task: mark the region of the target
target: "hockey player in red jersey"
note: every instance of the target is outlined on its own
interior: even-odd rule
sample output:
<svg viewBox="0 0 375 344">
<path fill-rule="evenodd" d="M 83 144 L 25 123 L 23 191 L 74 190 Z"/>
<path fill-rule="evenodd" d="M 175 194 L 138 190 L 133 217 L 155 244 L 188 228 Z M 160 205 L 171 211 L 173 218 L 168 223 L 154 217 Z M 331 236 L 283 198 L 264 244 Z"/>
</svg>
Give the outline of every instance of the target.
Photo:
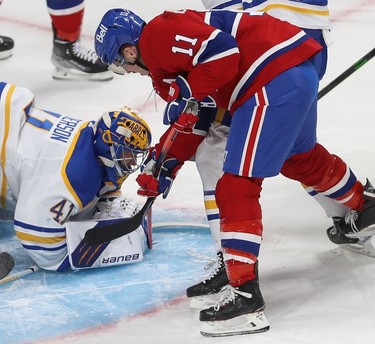
<svg viewBox="0 0 375 344">
<path fill-rule="evenodd" d="M 318 73 L 309 60 L 321 50 L 321 46 L 299 28 L 263 13 L 249 13 L 233 11 L 166 11 L 146 24 L 140 17 L 128 10 L 114 9 L 105 14 L 96 32 L 95 41 L 96 51 L 103 61 L 118 72 L 137 73 L 150 76 L 159 95 L 168 102 L 163 118 L 172 125 L 156 145 L 152 158 L 159 157 L 161 145 L 171 130 L 180 130 L 171 148 L 159 175 L 154 177 L 151 158 L 137 179 L 141 195 L 154 196 L 166 193 L 174 176 L 184 161 L 191 157 L 200 141 L 194 134 L 194 126 L 198 119 L 187 111 L 192 102 L 205 102 L 207 98 L 214 99 L 219 107 L 230 110 L 232 117 L 223 165 L 224 174 L 218 181 L 215 193 L 220 215 L 221 243 L 229 285 L 220 301 L 213 307 L 201 310 L 199 319 L 203 322 L 201 334 L 211 336 L 220 336 L 268 331 L 269 325 L 263 313 L 265 305 L 259 286 L 258 273 L 258 258 L 263 229 L 260 201 L 263 179 L 280 174 L 313 187 L 316 192 L 323 193 L 351 209 L 346 219 L 341 219 L 337 226 L 342 236 L 366 229 L 374 223 L 375 202 L 369 185 L 364 188 L 344 161 L 316 142 Z M 164 176 L 169 171 L 169 183 Z"/>
</svg>

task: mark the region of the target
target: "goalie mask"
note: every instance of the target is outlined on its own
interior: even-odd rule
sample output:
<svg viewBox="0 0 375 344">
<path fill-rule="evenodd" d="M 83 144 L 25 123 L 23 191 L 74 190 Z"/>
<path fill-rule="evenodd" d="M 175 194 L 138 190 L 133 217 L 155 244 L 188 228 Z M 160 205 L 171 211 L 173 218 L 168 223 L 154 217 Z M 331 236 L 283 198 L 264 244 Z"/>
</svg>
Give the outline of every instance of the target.
<svg viewBox="0 0 375 344">
<path fill-rule="evenodd" d="M 126 63 L 124 58 L 120 53 L 120 49 L 123 45 L 128 44 L 135 46 L 137 45 L 144 26 L 146 24 L 144 20 L 131 11 L 119 8 L 115 8 L 107 11 L 101 20 L 95 34 L 95 42 L 94 42 L 96 54 L 99 56 L 103 63 L 107 64 L 112 71 L 119 74 L 124 74 L 124 71 L 121 67 L 122 64 Z M 136 60 L 135 64 L 139 64 L 141 62 Z M 141 68 L 146 68 L 143 64 Z"/>
<path fill-rule="evenodd" d="M 94 147 L 99 159 L 101 160 L 105 167 L 109 180 L 117 186 L 120 186 L 127 176 L 137 170 L 143 162 L 148 152 L 151 142 L 151 132 L 146 122 L 141 118 L 134 111 L 127 107 L 121 110 L 104 113 L 94 126 L 95 130 L 95 136 Z"/>
</svg>

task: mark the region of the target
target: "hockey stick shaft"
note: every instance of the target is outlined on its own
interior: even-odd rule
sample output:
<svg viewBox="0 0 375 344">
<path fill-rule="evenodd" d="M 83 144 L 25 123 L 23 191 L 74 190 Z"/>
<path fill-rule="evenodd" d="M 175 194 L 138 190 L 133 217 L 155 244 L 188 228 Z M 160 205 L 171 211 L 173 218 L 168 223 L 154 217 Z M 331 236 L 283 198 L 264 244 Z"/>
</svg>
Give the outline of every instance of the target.
<svg viewBox="0 0 375 344">
<path fill-rule="evenodd" d="M 137 229 L 142 223 L 149 210 L 153 204 L 157 197 L 148 197 L 144 205 L 138 213 L 133 217 L 124 219 L 115 223 L 106 226 L 96 227 L 90 229 L 86 231 L 84 239 L 88 245 L 93 246 L 101 244 L 118 238 L 122 236 L 130 233 Z M 172 127 L 164 143 L 159 156 L 157 160 L 155 165 L 157 170 L 159 169 L 164 160 L 176 137 L 179 131 Z"/>
<path fill-rule="evenodd" d="M 318 92 L 318 99 L 322 98 L 325 95 L 338 85 L 348 77 L 360 68 L 369 61 L 375 56 L 375 48 L 373 48 L 373 49 L 356 62 L 351 66 L 335 79 Z"/>
<path fill-rule="evenodd" d="M 8 276 L 0 280 L 0 284 L 3 284 L 14 281 L 20 278 L 35 272 L 39 270 L 39 268 L 37 265 L 33 265 L 26 269 Z"/>
</svg>

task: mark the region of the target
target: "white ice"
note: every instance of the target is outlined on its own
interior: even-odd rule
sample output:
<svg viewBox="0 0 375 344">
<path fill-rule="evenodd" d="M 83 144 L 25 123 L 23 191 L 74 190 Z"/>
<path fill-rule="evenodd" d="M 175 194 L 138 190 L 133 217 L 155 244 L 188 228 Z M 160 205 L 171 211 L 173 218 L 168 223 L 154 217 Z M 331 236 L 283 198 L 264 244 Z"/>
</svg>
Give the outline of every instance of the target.
<svg viewBox="0 0 375 344">
<path fill-rule="evenodd" d="M 110 326 L 51 340 L 44 343 L 94 344 L 99 343 L 168 343 L 179 344 L 214 343 L 259 344 L 356 343 L 369 344 L 375 342 L 375 261 L 371 258 L 345 253 L 329 242 L 324 231 L 332 222 L 298 184 L 279 176 L 265 181 L 261 200 L 264 219 L 264 236 L 260 256 L 260 283 L 266 302 L 266 314 L 271 326 L 270 331 L 262 334 L 216 339 L 202 337 L 199 332 L 198 312 L 189 310 L 186 298 L 179 299 L 149 314 L 136 316 L 132 320 L 126 319 L 126 331 L 121 321 Z M 161 124 L 163 101 L 155 99 L 149 78 L 136 75 L 116 76 L 114 80 L 104 83 L 56 81 L 51 78 L 52 66 L 50 59 L 52 44 L 50 21 L 44 0 L 5 0 L 0 9 L 0 34 L 12 36 L 16 44 L 13 57 L 0 62 L 0 80 L 27 87 L 35 93 L 38 107 L 48 109 L 82 118 L 95 118 L 105 111 L 118 108 L 126 104 L 140 110 L 153 129 L 154 143 L 165 128 Z M 323 145 L 346 161 L 362 182 L 367 177 L 375 183 L 374 143 L 375 121 L 375 85 L 375 59 L 362 67 L 319 101 L 318 139 Z M 334 29 L 327 73 L 320 86 L 326 85 L 374 47 L 375 27 L 375 0 L 341 0 L 331 2 L 330 7 Z M 87 0 L 83 29 L 84 43 L 92 46 L 94 30 L 105 11 L 113 7 L 125 7 L 134 11 L 147 20 L 167 9 L 202 8 L 199 0 L 149 0 Z M 167 200 L 157 199 L 155 209 L 182 208 L 195 213 L 204 215 L 200 180 L 193 163 L 187 163 L 179 175 Z M 126 182 L 126 192 L 135 195 L 137 187 L 134 178 Z"/>
</svg>

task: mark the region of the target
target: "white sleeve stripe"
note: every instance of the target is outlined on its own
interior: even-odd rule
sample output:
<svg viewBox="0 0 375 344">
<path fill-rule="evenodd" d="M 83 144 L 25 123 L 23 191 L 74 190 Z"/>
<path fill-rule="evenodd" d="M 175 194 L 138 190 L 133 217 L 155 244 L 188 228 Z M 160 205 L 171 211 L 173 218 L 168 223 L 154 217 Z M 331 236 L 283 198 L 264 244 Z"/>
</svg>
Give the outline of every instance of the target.
<svg viewBox="0 0 375 344">
<path fill-rule="evenodd" d="M 249 258 L 238 255 L 224 253 L 223 255 L 224 261 L 233 260 L 239 261 L 245 263 L 251 264 L 255 263 L 255 261 Z"/>
<path fill-rule="evenodd" d="M 341 189 L 341 188 L 345 186 L 345 185 L 348 181 L 351 175 L 350 170 L 347 166 L 345 174 L 340 181 L 340 182 L 331 188 L 323 192 L 319 192 L 322 194 L 326 196 L 330 196 L 329 195 L 334 193 Z"/>
<path fill-rule="evenodd" d="M 260 244 L 261 243 L 262 237 L 258 235 L 249 233 L 237 232 L 221 232 L 220 235 L 220 239 L 223 240 L 239 240 L 256 243 Z"/>
<path fill-rule="evenodd" d="M 236 37 L 238 28 L 239 27 L 239 23 L 241 19 L 243 14 L 242 13 L 238 13 L 236 16 L 234 21 L 233 24 L 231 35 L 234 37 Z"/>
<path fill-rule="evenodd" d="M 196 129 L 193 128 L 193 134 L 195 134 L 199 136 L 205 136 L 207 135 L 207 131 Z"/>
<path fill-rule="evenodd" d="M 216 29 L 216 30 L 212 32 L 209 38 L 203 42 L 200 48 L 197 53 L 194 57 L 193 62 L 193 66 L 196 66 L 198 63 L 199 58 L 205 51 L 209 42 L 214 39 L 215 39 L 217 35 L 221 32 L 220 30 Z"/>
</svg>

